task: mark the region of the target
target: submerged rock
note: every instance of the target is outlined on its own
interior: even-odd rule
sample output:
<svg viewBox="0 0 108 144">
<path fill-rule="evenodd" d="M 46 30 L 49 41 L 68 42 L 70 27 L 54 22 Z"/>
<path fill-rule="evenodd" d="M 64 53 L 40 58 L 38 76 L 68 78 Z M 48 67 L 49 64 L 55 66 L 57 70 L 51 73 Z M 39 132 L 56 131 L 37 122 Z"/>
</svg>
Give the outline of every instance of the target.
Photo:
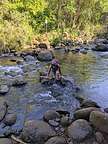
<svg viewBox="0 0 108 144">
<path fill-rule="evenodd" d="M 53 130 L 52 129 L 48 124 L 42 121 L 37 121 L 31 120 L 33 121 L 27 121 L 21 135 L 21 137 L 25 142 L 34 144 L 38 143 L 39 144 L 44 144 L 47 140 L 53 136 L 55 136 L 55 131 Z"/>
<path fill-rule="evenodd" d="M 74 121 L 68 128 L 68 134 L 70 138 L 78 141 L 82 141 L 83 140 L 92 134 L 92 128 L 86 120 L 81 119 Z"/>
<path fill-rule="evenodd" d="M 34 62 L 26 64 L 25 63 L 22 67 L 22 69 L 24 73 L 29 72 L 36 70 L 39 65 L 39 61 L 34 61 Z"/>
<path fill-rule="evenodd" d="M 12 83 L 12 86 L 22 86 L 28 83 L 26 81 L 22 76 L 18 76 L 16 77 L 15 77 Z"/>
<path fill-rule="evenodd" d="M 0 94 L 4 94 L 8 93 L 9 89 L 10 88 L 6 85 L 0 85 Z"/>
<path fill-rule="evenodd" d="M 8 75 L 14 77 L 23 73 L 19 71 L 15 71 L 14 69 L 6 72 L 5 71 L 5 75 Z"/>
</svg>

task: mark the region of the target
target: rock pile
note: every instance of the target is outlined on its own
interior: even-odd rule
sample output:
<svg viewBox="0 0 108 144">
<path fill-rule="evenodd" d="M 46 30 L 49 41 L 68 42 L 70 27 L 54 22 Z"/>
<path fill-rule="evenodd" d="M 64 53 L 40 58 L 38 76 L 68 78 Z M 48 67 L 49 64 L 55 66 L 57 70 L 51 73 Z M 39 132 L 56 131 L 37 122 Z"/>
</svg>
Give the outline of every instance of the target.
<svg viewBox="0 0 108 144">
<path fill-rule="evenodd" d="M 43 119 L 39 120 L 27 120 L 24 125 L 24 126 L 20 132 L 15 141 L 20 140 L 24 143 L 27 144 L 27 143 L 32 144 L 107 144 L 108 142 L 107 135 L 108 137 L 108 115 L 106 112 L 102 111 L 96 103 L 90 100 L 85 100 L 81 103 L 81 107 L 77 110 L 75 112 L 72 118 L 70 115 L 68 111 L 62 110 L 57 110 L 55 109 L 46 111 L 44 115 L 43 114 Z M 14 114 L 10 114 L 6 113 L 2 122 L 7 126 L 8 126 L 12 127 L 16 122 L 17 116 L 13 113 Z M 17 134 L 11 131 L 10 132 L 10 138 L 12 138 L 11 136 L 12 134 L 16 135 Z M 8 138 L 2 141 L 8 141 L 10 142 Z M 6 133 L 5 131 L 4 136 L 5 138 L 5 134 Z"/>
</svg>

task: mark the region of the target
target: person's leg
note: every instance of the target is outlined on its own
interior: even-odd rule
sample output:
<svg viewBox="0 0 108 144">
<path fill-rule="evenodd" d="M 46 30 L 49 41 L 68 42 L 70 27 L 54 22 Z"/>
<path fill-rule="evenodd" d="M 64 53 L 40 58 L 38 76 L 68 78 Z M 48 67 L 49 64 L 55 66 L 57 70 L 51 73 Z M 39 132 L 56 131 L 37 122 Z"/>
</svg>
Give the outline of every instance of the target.
<svg viewBox="0 0 108 144">
<path fill-rule="evenodd" d="M 58 71 L 56 71 L 56 80 L 60 80 L 61 78 L 60 72 Z"/>
</svg>

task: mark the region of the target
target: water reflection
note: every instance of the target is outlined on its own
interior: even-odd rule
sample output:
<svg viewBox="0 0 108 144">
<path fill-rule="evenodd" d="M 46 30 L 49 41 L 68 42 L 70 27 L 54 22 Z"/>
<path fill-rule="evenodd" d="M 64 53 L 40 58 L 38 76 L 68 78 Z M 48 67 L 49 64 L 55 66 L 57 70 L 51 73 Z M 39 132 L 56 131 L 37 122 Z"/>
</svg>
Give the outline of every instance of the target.
<svg viewBox="0 0 108 144">
<path fill-rule="evenodd" d="M 72 53 L 61 55 L 60 53 L 56 53 L 57 58 L 60 59 L 62 66 L 63 73 L 64 75 L 68 75 L 73 76 L 77 84 L 79 84 L 82 88 L 82 90 L 79 95 L 80 95 L 93 100 L 97 102 L 98 102 L 99 105 L 103 107 L 108 107 L 108 70 L 108 53 L 90 52 L 86 55 L 82 54 L 72 54 Z"/>
</svg>

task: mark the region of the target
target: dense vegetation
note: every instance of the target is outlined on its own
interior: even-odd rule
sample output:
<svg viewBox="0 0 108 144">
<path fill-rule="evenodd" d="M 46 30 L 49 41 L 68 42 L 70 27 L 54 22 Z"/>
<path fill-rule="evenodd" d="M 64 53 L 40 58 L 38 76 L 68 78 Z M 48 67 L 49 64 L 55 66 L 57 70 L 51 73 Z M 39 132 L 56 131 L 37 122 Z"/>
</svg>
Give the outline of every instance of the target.
<svg viewBox="0 0 108 144">
<path fill-rule="evenodd" d="M 63 33 L 63 32 L 67 32 L 70 34 L 71 38 L 73 38 L 81 34 L 83 36 L 81 37 L 86 36 L 86 38 L 90 38 L 95 34 L 99 33 L 107 23 L 106 16 L 108 19 L 108 0 L 1 0 L 0 3 L 0 48 L 1 50 L 14 49 L 18 49 L 18 50 L 22 48 L 26 45 L 30 43 L 34 36 L 42 36 L 47 30 L 49 39 L 51 41 L 60 37 Z"/>
</svg>

